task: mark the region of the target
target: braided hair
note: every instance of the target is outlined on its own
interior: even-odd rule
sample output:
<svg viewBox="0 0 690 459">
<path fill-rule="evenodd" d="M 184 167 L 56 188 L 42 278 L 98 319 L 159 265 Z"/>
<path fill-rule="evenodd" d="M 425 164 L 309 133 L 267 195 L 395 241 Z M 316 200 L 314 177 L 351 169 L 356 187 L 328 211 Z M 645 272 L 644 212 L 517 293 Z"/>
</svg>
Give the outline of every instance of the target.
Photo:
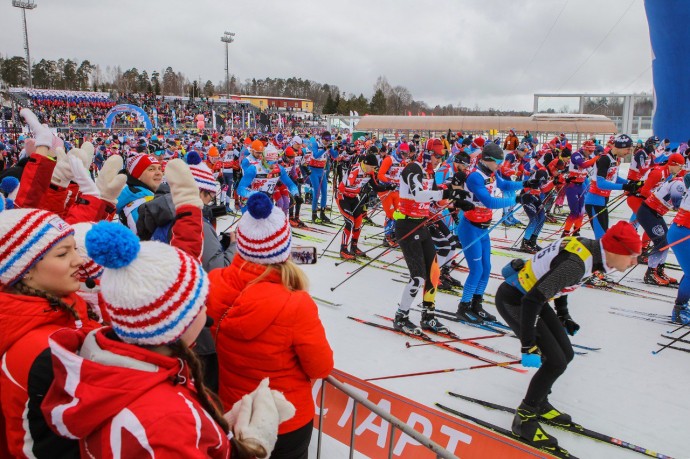
<svg viewBox="0 0 690 459">
<path fill-rule="evenodd" d="M 36 289 L 27 285 L 20 281 L 13 286 L 14 290 L 18 293 L 23 295 L 42 298 L 47 301 L 52 311 L 62 310 L 67 312 L 78 322 L 82 321 L 78 312 L 74 309 L 73 305 L 69 305 L 59 297 L 41 290 Z"/>
</svg>

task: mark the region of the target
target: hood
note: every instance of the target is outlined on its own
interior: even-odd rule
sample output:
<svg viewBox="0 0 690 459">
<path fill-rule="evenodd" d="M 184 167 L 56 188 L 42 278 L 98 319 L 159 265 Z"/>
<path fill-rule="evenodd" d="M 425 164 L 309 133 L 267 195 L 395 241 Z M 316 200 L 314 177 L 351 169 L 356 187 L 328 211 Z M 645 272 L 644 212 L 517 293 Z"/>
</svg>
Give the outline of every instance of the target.
<svg viewBox="0 0 690 459">
<path fill-rule="evenodd" d="M 52 309 L 46 300 L 42 298 L 4 292 L 0 292 L 0 355 L 4 354 L 16 341 L 31 331 L 44 326 L 78 328 L 74 318 L 65 311 Z M 87 318 L 85 302 L 74 293 L 62 299 L 68 304 L 73 304 L 85 324 L 90 324 Z"/>
<path fill-rule="evenodd" d="M 108 337 L 109 328 L 102 328 L 87 334 L 73 330 L 60 330 L 53 334 L 49 341 L 53 359 L 54 381 L 41 406 L 46 419 L 58 433 L 68 438 L 83 439 L 98 429 L 129 405 L 160 384 L 170 384 L 183 369 L 177 359 L 161 355 L 136 346 L 113 340 Z"/>
<path fill-rule="evenodd" d="M 266 270 L 266 266 L 245 261 L 238 253 L 233 259 L 231 265 L 226 268 L 213 271 L 209 274 L 211 289 L 210 301 L 223 303 L 220 308 L 216 305 L 209 308 L 209 314 L 220 311 L 217 318 L 212 316 L 216 324 L 220 324 L 223 330 L 230 330 L 234 338 L 246 340 L 252 340 L 268 328 L 288 303 L 295 292 L 290 292 L 282 285 L 280 274 L 275 270 L 254 284 L 249 285 Z M 217 331 L 214 324 L 213 333 Z"/>
</svg>

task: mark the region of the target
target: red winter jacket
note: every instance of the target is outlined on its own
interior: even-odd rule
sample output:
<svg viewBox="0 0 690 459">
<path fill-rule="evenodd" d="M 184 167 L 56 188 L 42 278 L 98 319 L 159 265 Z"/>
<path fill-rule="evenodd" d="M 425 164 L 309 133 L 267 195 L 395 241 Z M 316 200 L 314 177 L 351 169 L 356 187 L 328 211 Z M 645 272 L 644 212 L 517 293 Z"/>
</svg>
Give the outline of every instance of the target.
<svg viewBox="0 0 690 459">
<path fill-rule="evenodd" d="M 102 328 L 87 335 L 73 330 L 62 330 L 52 335 L 50 341 L 55 379 L 46 396 L 42 406 L 45 417 L 55 431 L 66 437 L 78 439 L 83 457 L 96 457 L 100 459 L 123 458 L 213 458 L 226 459 L 230 457 L 229 441 L 221 428 L 203 408 L 198 400 L 188 368 L 177 358 L 164 356 L 140 347 L 114 340 L 110 328 Z"/>
<path fill-rule="evenodd" d="M 207 314 L 216 321 L 213 328 L 220 370 L 219 383 L 221 400 L 228 409 L 245 394 L 254 390 L 263 378 L 269 377 L 271 388 L 283 392 L 285 396 L 296 408 L 295 417 L 279 425 L 279 434 L 291 432 L 305 425 L 313 419 L 315 410 L 312 399 L 310 379 L 325 378 L 333 368 L 333 354 L 318 315 L 317 307 L 307 291 L 291 291 L 282 285 L 280 274 L 274 271 L 256 283 L 249 284 L 265 271 L 265 266 L 247 262 L 238 253 L 230 266 L 209 272 L 210 284 Z"/>
<path fill-rule="evenodd" d="M 2 358 L 2 371 L 0 375 L 0 399 L 2 407 L 2 416 L 0 416 L 0 432 L 5 433 L 0 438 L 0 457 L 57 457 L 72 449 L 76 449 L 76 445 L 58 438 L 48 429 L 40 412 L 40 403 L 51 382 L 50 371 L 50 356 L 48 350 L 48 336 L 60 328 L 78 328 L 74 318 L 63 310 L 53 310 L 43 298 L 0 292 L 0 354 Z M 68 304 L 72 304 L 82 319 L 82 329 L 91 330 L 101 325 L 88 319 L 86 303 L 77 294 L 72 294 L 62 299 Z M 7 448 L 12 455 L 7 454 Z"/>
</svg>

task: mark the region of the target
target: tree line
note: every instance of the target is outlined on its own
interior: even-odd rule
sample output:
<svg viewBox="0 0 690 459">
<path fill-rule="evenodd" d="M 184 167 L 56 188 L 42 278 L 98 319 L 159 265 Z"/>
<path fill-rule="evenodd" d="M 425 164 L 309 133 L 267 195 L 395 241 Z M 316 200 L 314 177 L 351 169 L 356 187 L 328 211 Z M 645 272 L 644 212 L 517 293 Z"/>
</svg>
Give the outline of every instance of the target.
<svg viewBox="0 0 690 459">
<path fill-rule="evenodd" d="M 214 84 L 211 80 L 191 80 L 185 75 L 169 66 L 161 71 L 155 70 L 149 71 L 132 68 L 123 70 L 120 66 L 108 66 L 104 68 L 87 60 L 67 59 L 61 58 L 57 60 L 42 59 L 32 65 L 32 87 L 44 89 L 82 90 L 101 91 L 121 94 L 138 93 L 148 93 L 159 95 L 188 96 L 192 98 L 231 94 L 302 98 L 313 100 L 316 112 L 345 115 L 355 112 L 359 114 L 398 115 L 529 115 L 529 112 L 495 110 L 463 107 L 461 103 L 431 106 L 422 101 L 415 100 L 410 91 L 403 86 L 390 84 L 385 76 L 378 77 L 374 85 L 371 99 L 364 95 L 342 92 L 338 86 L 295 77 L 285 78 L 250 78 L 240 81 L 236 75 L 231 75 L 229 81 L 222 80 Z M 28 82 L 28 65 L 22 56 L 0 57 L 0 77 L 8 86 L 26 86 Z"/>
</svg>

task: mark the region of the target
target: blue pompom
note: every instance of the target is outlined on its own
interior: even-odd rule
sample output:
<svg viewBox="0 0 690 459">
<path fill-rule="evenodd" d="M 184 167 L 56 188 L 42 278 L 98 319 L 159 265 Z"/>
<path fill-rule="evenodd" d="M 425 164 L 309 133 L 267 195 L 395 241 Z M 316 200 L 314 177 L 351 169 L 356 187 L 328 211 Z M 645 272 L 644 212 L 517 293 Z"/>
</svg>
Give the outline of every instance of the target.
<svg viewBox="0 0 690 459">
<path fill-rule="evenodd" d="M 16 177 L 12 176 L 4 177 L 0 183 L 0 190 L 6 196 L 13 192 L 19 185 L 19 181 Z"/>
<path fill-rule="evenodd" d="M 261 192 L 256 192 L 249 197 L 247 203 L 247 209 L 251 216 L 256 219 L 264 219 L 268 217 L 271 213 L 273 209 L 273 204 L 270 198 L 265 194 Z"/>
<path fill-rule="evenodd" d="M 108 222 L 103 221 L 96 224 L 86 233 L 85 243 L 88 255 L 98 264 L 106 268 L 118 269 L 129 265 L 138 255 L 140 248 L 140 242 L 137 236 L 125 226 L 118 223 Z"/>
<path fill-rule="evenodd" d="M 202 160 L 201 159 L 200 155 L 195 151 L 191 151 L 186 155 L 186 160 L 188 165 L 195 165 L 200 164 Z"/>
</svg>

